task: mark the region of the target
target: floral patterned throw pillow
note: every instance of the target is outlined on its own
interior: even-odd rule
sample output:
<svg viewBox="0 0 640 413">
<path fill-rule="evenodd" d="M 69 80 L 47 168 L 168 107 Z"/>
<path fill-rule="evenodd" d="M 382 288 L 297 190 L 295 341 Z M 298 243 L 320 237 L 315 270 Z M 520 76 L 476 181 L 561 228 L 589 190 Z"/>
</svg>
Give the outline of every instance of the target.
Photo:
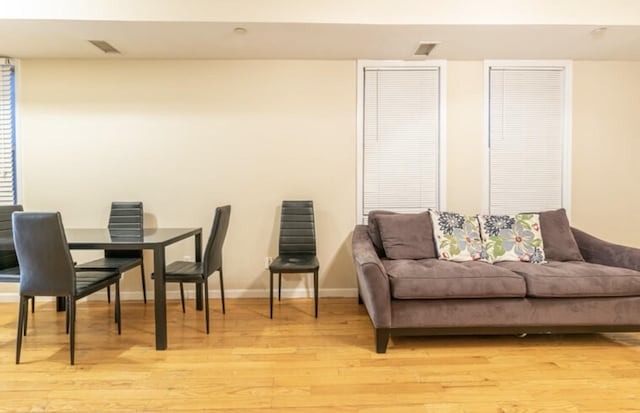
<svg viewBox="0 0 640 413">
<path fill-rule="evenodd" d="M 477 216 L 465 216 L 457 213 L 434 211 L 430 210 L 433 226 L 434 238 L 439 259 L 457 261 L 488 260 L 488 256 L 483 248 L 479 228 L 479 224 Z"/>
<path fill-rule="evenodd" d="M 489 256 L 490 261 L 494 262 L 507 261 L 520 261 L 541 264 L 546 262 L 543 247 L 543 242 L 540 229 L 539 214 L 519 214 L 515 215 L 479 215 L 480 228 L 484 247 Z"/>
</svg>

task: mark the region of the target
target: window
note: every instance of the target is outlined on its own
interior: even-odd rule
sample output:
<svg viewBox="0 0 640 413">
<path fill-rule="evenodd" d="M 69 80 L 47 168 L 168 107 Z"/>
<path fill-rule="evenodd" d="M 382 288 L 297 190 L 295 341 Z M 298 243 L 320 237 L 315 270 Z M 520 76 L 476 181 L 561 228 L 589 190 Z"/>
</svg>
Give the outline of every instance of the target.
<svg viewBox="0 0 640 413">
<path fill-rule="evenodd" d="M 486 160 L 488 168 L 485 210 L 493 214 L 510 214 L 528 211 L 532 212 L 560 208 L 570 208 L 570 109 L 571 65 L 566 62 L 487 62 L 484 67 L 487 80 L 487 155 Z"/>
<path fill-rule="evenodd" d="M 13 204 L 17 203 L 16 182 L 15 149 L 15 68 L 7 58 L 0 58 L 0 204 Z"/>
<path fill-rule="evenodd" d="M 444 146 L 445 126 L 444 95 L 444 62 L 379 62 L 371 61 L 358 64 L 358 181 L 358 222 L 365 222 L 369 211 L 380 209 L 401 212 L 417 212 L 432 208 L 444 208 Z"/>
</svg>

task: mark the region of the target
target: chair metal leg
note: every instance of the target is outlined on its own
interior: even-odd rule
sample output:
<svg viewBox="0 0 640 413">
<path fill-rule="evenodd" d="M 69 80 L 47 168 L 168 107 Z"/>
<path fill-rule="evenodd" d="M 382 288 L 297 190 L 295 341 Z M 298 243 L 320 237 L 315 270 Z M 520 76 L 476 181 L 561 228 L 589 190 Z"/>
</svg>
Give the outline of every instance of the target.
<svg viewBox="0 0 640 413">
<path fill-rule="evenodd" d="M 147 302 L 146 289 L 145 272 L 144 267 L 144 263 L 142 260 L 141 267 L 141 276 L 142 286 L 143 298 L 145 305 Z"/>
<path fill-rule="evenodd" d="M 31 297 L 31 312 L 34 313 L 35 311 L 35 297 Z"/>
<path fill-rule="evenodd" d="M 270 315 L 271 320 L 273 317 L 273 272 L 270 272 Z"/>
<path fill-rule="evenodd" d="M 111 299 L 110 286 L 107 286 L 107 295 L 108 303 L 111 303 Z"/>
<path fill-rule="evenodd" d="M 185 313 L 185 307 L 184 290 L 183 284 L 184 283 L 180 282 L 180 292 L 182 308 L 183 313 Z"/>
<path fill-rule="evenodd" d="M 68 304 L 69 321 L 70 339 L 70 364 L 73 365 L 75 364 L 75 330 L 76 308 L 76 300 L 72 297 L 70 297 Z"/>
<path fill-rule="evenodd" d="M 115 285 L 116 291 L 115 305 L 115 309 L 116 319 L 118 327 L 118 335 L 121 335 L 121 315 L 120 288 L 119 281 L 117 281 Z"/>
<path fill-rule="evenodd" d="M 17 329 L 16 352 L 16 364 L 19 364 L 21 351 L 22 339 L 23 334 L 26 333 L 26 329 L 25 322 L 28 305 L 28 297 L 23 296 L 21 295 L 20 297 L 19 312 Z"/>
<path fill-rule="evenodd" d="M 27 335 L 28 317 L 28 312 L 27 310 L 24 316 L 23 329 L 23 335 L 25 336 Z M 27 307 L 25 308 L 29 308 L 28 307 L 29 296 L 24 299 L 26 300 L 26 304 L 25 304 Z M 34 297 L 31 297 L 31 299 L 34 299 Z"/>
<path fill-rule="evenodd" d="M 206 323 L 206 333 L 209 334 L 209 322 L 210 324 L 209 317 L 209 303 L 208 282 L 208 276 L 205 277 L 204 286 L 205 307 L 206 315 L 205 313 Z"/>
<path fill-rule="evenodd" d="M 220 284 L 220 288 L 222 307 L 222 313 L 225 314 L 225 302 L 224 291 L 223 276 L 223 272 L 221 267 L 219 270 Z"/>
<path fill-rule="evenodd" d="M 278 273 L 278 301 L 281 301 L 281 287 L 282 273 Z"/>
<path fill-rule="evenodd" d="M 314 272 L 314 291 L 315 311 L 315 318 L 319 317 L 318 316 L 318 295 L 319 297 L 318 290 L 318 270 L 317 268 Z"/>
</svg>

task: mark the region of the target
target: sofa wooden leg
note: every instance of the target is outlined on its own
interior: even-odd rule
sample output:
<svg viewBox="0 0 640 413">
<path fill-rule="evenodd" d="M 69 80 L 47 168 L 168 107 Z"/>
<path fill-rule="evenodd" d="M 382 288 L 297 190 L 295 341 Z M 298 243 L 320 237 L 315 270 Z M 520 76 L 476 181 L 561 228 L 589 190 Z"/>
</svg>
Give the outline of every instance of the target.
<svg viewBox="0 0 640 413">
<path fill-rule="evenodd" d="M 388 342 L 390 335 L 390 333 L 388 329 L 375 329 L 376 343 L 376 352 L 379 353 L 386 353 Z"/>
</svg>

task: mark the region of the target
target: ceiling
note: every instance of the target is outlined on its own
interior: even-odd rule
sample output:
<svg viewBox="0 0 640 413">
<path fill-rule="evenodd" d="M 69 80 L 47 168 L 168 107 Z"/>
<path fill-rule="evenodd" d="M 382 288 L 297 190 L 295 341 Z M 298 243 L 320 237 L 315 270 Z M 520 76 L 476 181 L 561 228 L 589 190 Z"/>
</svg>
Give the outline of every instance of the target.
<svg viewBox="0 0 640 413">
<path fill-rule="evenodd" d="M 100 58 L 133 59 L 411 59 L 420 41 L 439 43 L 428 58 L 437 59 L 466 60 L 489 59 L 519 59 L 640 60 L 640 26 L 610 26 L 594 33 L 595 25 L 412 25 L 285 23 L 174 22 L 75 21 L 60 20 L 0 20 L 0 55 L 18 58 Z M 106 40 L 120 51 L 121 55 L 106 54 L 89 43 L 88 40 Z M 246 33 L 240 34 L 233 32 L 236 27 L 245 27 Z"/>
<path fill-rule="evenodd" d="M 0 0 L 0 56 L 20 58 L 109 59 L 415 59 L 414 52 L 421 41 L 439 43 L 427 58 L 454 60 L 511 59 L 640 60 L 640 1 L 636 0 L 372 0 L 137 0 L 19 0 Z M 91 44 L 89 40 L 105 40 L 120 51 L 120 55 L 106 54 Z"/>
</svg>

